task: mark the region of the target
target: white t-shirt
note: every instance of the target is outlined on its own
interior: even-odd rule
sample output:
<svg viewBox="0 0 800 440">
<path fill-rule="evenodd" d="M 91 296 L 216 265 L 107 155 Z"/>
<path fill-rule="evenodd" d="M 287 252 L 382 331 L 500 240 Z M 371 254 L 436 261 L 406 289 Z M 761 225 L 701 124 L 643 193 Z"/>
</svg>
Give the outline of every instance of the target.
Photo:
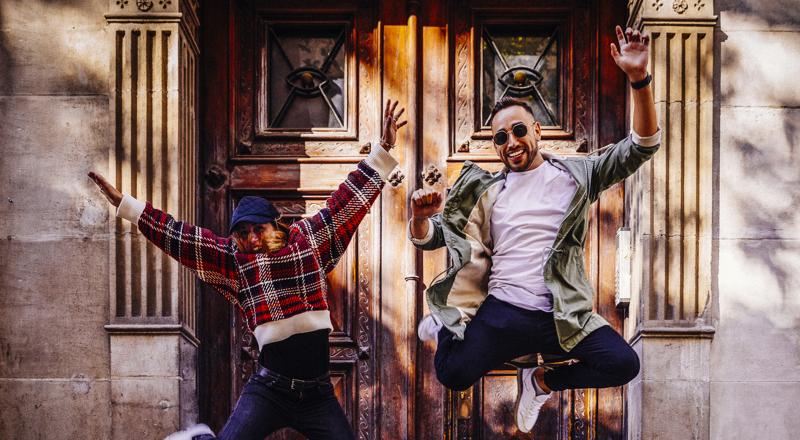
<svg viewBox="0 0 800 440">
<path fill-rule="evenodd" d="M 493 242 L 492 268 L 489 280 L 489 294 L 503 301 L 522 308 L 549 312 L 553 310 L 552 294 L 543 281 L 543 267 L 577 187 L 575 182 L 568 172 L 560 169 L 546 160 L 542 165 L 532 170 L 523 172 L 509 172 L 503 188 L 494 204 L 491 216 L 491 231 Z"/>
</svg>

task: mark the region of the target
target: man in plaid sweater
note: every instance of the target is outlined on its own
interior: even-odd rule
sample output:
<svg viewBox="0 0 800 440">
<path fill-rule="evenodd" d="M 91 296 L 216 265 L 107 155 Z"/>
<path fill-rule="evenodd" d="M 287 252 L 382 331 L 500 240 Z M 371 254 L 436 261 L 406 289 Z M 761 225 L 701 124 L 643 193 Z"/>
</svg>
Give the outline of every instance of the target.
<svg viewBox="0 0 800 440">
<path fill-rule="evenodd" d="M 387 102 L 384 113 L 383 136 L 380 142 L 326 201 L 326 207 L 313 216 L 299 221 L 287 227 L 277 222 L 280 213 L 266 199 L 245 196 L 238 204 L 231 221 L 230 237 L 219 237 L 209 230 L 178 221 L 168 214 L 117 190 L 98 174 L 88 173 L 117 210 L 117 215 L 136 224 L 143 235 L 167 254 L 195 272 L 201 280 L 213 286 L 243 313 L 249 330 L 255 335 L 261 350 L 259 361 L 261 368 L 247 383 L 233 413 L 218 438 L 259 439 L 283 427 L 292 427 L 310 438 L 353 439 L 352 430 L 334 394 L 328 371 L 329 361 L 328 335 L 333 327 L 330 319 L 326 275 L 333 270 L 361 222 L 380 193 L 386 179 L 398 162 L 388 153 L 394 145 L 397 130 L 408 122 L 397 122 L 404 110 L 395 111 L 398 103 Z M 206 425 L 197 425 L 168 437 L 172 439 L 203 439 L 216 438 Z"/>
</svg>

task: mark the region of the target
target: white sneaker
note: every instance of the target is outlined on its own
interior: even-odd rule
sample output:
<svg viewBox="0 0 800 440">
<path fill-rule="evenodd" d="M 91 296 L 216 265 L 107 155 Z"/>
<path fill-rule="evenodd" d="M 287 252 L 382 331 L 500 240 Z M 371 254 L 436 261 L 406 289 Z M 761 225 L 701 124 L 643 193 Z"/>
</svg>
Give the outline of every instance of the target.
<svg viewBox="0 0 800 440">
<path fill-rule="evenodd" d="M 213 431 L 205 424 L 196 424 L 186 429 L 172 434 L 165 438 L 164 440 L 192 440 L 195 436 L 206 435 L 215 435 Z"/>
<path fill-rule="evenodd" d="M 517 377 L 518 391 L 515 407 L 516 419 L 516 423 L 519 430 L 524 433 L 530 432 L 534 426 L 542 407 L 552 394 L 550 393 L 537 396 L 536 390 L 533 384 L 533 374 L 536 368 L 519 369 Z"/>
<path fill-rule="evenodd" d="M 432 340 L 438 342 L 438 334 L 443 326 L 442 322 L 434 314 L 427 314 L 420 322 L 418 326 L 418 338 L 423 341 L 428 341 Z"/>
</svg>

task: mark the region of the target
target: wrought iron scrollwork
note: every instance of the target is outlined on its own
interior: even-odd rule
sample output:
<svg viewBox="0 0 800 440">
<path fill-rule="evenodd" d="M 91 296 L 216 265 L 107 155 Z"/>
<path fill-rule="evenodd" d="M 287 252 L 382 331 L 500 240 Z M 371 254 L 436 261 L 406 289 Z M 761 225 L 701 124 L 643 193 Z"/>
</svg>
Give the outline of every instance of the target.
<svg viewBox="0 0 800 440">
<path fill-rule="evenodd" d="M 346 28 L 342 30 L 335 40 L 334 46 L 326 56 L 320 68 L 308 66 L 295 67 L 280 43 L 280 39 L 271 27 L 269 32 L 278 51 L 289 67 L 290 72 L 285 79 L 290 91 L 282 106 L 270 122 L 270 126 L 279 126 L 295 97 L 306 98 L 312 98 L 320 96 L 333 114 L 340 127 L 344 127 L 344 119 L 326 92 L 331 82 L 328 76 L 328 71 L 345 42 L 346 36 Z"/>
<path fill-rule="evenodd" d="M 541 71 L 542 62 L 558 38 L 558 28 L 554 30 L 548 39 L 545 47 L 537 58 L 533 66 L 510 66 L 504 55 L 502 54 L 489 30 L 484 26 L 483 31 L 483 37 L 486 43 L 505 70 L 496 78 L 503 91 L 498 100 L 508 95 L 514 97 L 532 96 L 540 105 L 550 119 L 549 123 L 555 126 L 558 122 L 556 116 L 545 99 L 540 89 L 545 74 Z M 487 117 L 483 125 L 488 125 L 491 118 Z"/>
</svg>

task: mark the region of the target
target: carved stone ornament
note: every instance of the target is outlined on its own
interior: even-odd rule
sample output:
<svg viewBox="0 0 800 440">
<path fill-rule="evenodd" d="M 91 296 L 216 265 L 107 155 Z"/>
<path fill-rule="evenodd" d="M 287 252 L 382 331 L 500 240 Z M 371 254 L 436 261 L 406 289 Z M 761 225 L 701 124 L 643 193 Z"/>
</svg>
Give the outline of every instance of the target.
<svg viewBox="0 0 800 440">
<path fill-rule="evenodd" d="M 663 7 L 663 1 L 659 0 L 657 0 L 652 2 L 652 6 L 656 11 L 660 10 L 661 7 Z"/>
<path fill-rule="evenodd" d="M 673 3 L 672 7 L 675 12 L 679 14 L 683 14 L 688 8 L 688 4 L 686 0 L 674 0 Z"/>
<path fill-rule="evenodd" d="M 694 6 L 698 12 L 702 10 L 706 5 L 705 1 L 701 0 L 697 0 L 694 2 Z"/>
<path fill-rule="evenodd" d="M 129 3 L 128 0 L 117 0 L 116 3 L 120 8 L 120 9 L 124 9 L 127 4 Z"/>
<path fill-rule="evenodd" d="M 147 0 L 137 0 L 136 4 L 138 9 L 143 12 L 147 12 L 148 11 L 152 8 L 154 4 L 153 1 Z"/>
</svg>

